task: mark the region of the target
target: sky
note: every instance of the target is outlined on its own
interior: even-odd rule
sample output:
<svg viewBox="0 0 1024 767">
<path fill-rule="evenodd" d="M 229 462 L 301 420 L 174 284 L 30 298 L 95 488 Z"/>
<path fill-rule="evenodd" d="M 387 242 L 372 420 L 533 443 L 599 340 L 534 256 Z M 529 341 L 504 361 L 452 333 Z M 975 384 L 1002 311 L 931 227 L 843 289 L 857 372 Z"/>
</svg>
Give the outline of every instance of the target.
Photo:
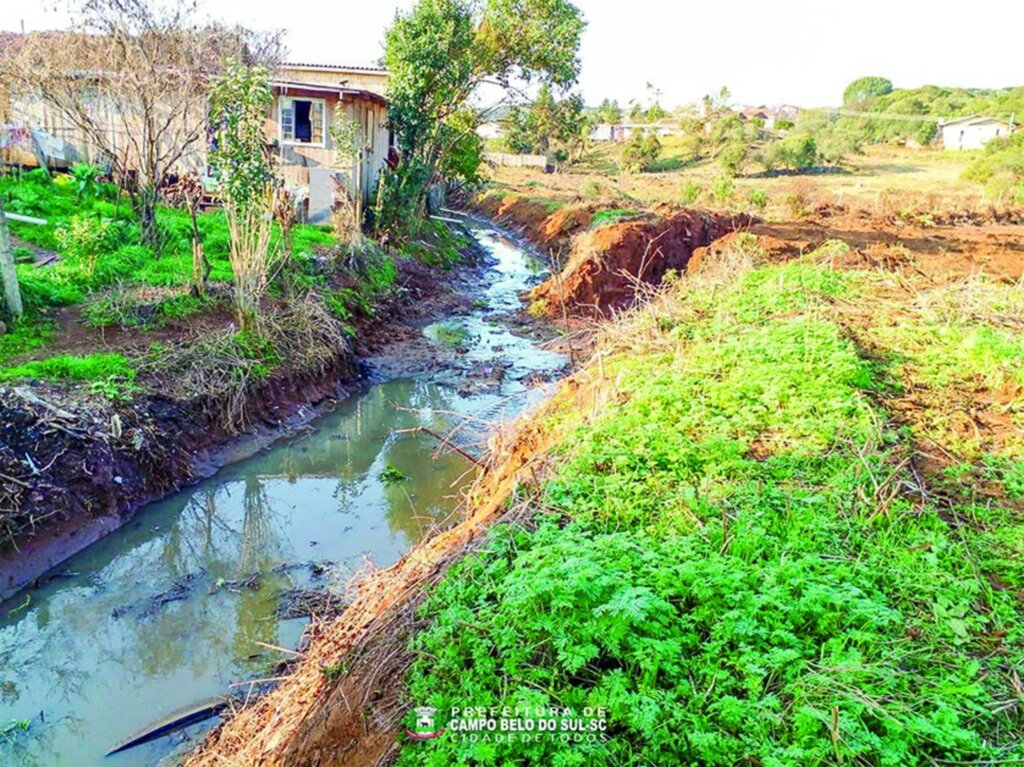
<svg viewBox="0 0 1024 767">
<path fill-rule="evenodd" d="M 649 103 L 652 83 L 665 106 L 697 102 L 703 95 L 728 85 L 734 104 L 815 106 L 838 105 L 847 82 L 867 74 L 886 76 L 899 88 L 929 84 L 991 88 L 1024 84 L 1024 65 L 1019 36 L 1024 24 L 1024 0 L 992 0 L 978 4 L 940 0 L 763 0 L 739 2 L 735 0 L 576 0 L 589 23 L 582 42 L 579 87 L 589 105 L 611 97 L 626 105 L 632 100 Z M 290 61 L 371 65 L 381 57 L 383 32 L 398 9 L 409 9 L 414 0 L 199 0 L 206 16 L 259 29 L 285 28 Z M 0 0 L 0 29 L 19 31 L 65 26 L 67 17 L 53 9 L 53 0 L 22 3 Z"/>
</svg>

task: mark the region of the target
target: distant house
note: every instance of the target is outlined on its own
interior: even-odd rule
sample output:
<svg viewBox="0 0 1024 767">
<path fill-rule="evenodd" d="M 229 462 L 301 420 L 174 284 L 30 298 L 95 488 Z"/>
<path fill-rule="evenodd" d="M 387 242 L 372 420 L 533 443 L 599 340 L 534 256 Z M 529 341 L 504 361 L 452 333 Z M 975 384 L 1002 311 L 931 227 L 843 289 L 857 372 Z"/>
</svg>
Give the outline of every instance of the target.
<svg viewBox="0 0 1024 767">
<path fill-rule="evenodd" d="M 280 171 L 288 184 L 301 189 L 308 189 L 310 220 L 321 220 L 329 213 L 333 200 L 335 178 L 339 180 L 354 200 L 365 208 L 375 194 L 380 176 L 387 162 L 392 141 L 387 123 L 387 103 L 385 96 L 388 75 L 384 69 L 373 67 L 291 63 L 280 65 L 272 80 L 274 101 L 267 127 L 268 140 L 280 159 Z M 361 148 L 358 169 L 340 155 L 331 138 L 329 127 L 342 117 L 356 126 Z"/>
<path fill-rule="evenodd" d="M 594 141 L 614 141 L 619 142 L 626 141 L 639 131 L 656 134 L 659 138 L 670 136 L 680 135 L 681 131 L 678 120 L 671 118 L 664 118 L 651 123 L 635 122 L 625 122 L 612 124 L 604 123 L 596 125 L 590 133 L 590 139 Z"/>
<path fill-rule="evenodd" d="M 479 137 L 486 140 L 501 138 L 505 132 L 503 126 L 498 121 L 487 121 L 478 126 L 476 132 Z"/>
<path fill-rule="evenodd" d="M 743 121 L 760 120 L 764 125 L 765 129 L 771 130 L 774 125 L 775 118 L 773 111 L 765 107 L 737 107 L 735 111 L 738 117 Z"/>
<path fill-rule="evenodd" d="M 991 139 L 1009 135 L 1013 131 L 1014 127 L 1010 121 L 999 118 L 975 115 L 964 117 L 939 123 L 939 128 L 943 145 L 947 149 L 959 150 L 982 149 Z"/>
<path fill-rule="evenodd" d="M 598 142 L 606 142 L 615 140 L 615 126 L 609 123 L 599 123 L 593 127 L 589 136 L 590 140 Z"/>
<path fill-rule="evenodd" d="M 308 199 L 310 218 L 324 219 L 334 203 L 336 180 L 364 210 L 374 195 L 391 147 L 385 95 L 388 75 L 383 68 L 295 63 L 279 65 L 271 80 L 274 100 L 266 121 L 267 148 L 278 158 L 280 173 L 299 199 Z M 32 94 L 13 93 L 0 89 L 0 154 L 5 162 L 33 165 L 45 162 L 50 168 L 65 168 L 82 161 L 103 165 L 109 160 L 100 153 L 97 142 L 65 115 Z M 340 116 L 355 124 L 360 150 L 350 158 L 338 152 L 331 139 L 330 127 Z M 170 172 L 175 173 L 194 172 L 205 178 L 208 171 L 208 146 L 197 144 L 183 155 Z M 124 134 L 124 121 L 110 118 L 106 143 L 115 146 L 130 146 Z M 97 100 L 90 106 L 100 115 L 117 113 L 118 104 Z M 12 33 L 0 40 L 0 46 L 17 44 L 18 36 Z"/>
<path fill-rule="evenodd" d="M 799 114 L 799 108 L 791 105 L 783 105 L 778 107 L 754 106 L 735 106 L 734 111 L 742 121 L 759 120 L 763 123 L 765 130 L 774 130 L 778 121 L 785 120 L 794 123 Z"/>
</svg>

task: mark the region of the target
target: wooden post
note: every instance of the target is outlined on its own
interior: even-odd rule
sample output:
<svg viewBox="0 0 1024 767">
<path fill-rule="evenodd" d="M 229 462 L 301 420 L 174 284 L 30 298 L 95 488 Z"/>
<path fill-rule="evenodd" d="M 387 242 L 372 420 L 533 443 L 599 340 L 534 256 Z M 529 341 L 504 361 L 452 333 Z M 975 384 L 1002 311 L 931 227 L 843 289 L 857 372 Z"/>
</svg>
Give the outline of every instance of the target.
<svg viewBox="0 0 1024 767">
<path fill-rule="evenodd" d="M 8 230 L 7 221 L 2 207 L 0 207 L 0 282 L 2 282 L 4 301 L 8 312 L 12 318 L 18 318 L 23 312 L 23 308 L 11 242 Z"/>
</svg>

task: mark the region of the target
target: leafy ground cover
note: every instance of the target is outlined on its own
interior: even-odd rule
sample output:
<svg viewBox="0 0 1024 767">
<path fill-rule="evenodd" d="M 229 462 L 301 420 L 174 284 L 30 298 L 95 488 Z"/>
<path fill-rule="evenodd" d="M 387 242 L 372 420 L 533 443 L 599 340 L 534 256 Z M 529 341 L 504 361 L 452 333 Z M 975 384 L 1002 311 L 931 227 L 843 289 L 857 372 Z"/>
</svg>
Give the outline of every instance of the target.
<svg viewBox="0 0 1024 767">
<path fill-rule="evenodd" d="M 402 748 L 399 765 L 656 765 L 995 764 L 1024 759 L 1024 518 L 1019 494 L 1023 453 L 1018 437 L 990 436 L 963 441 L 944 419 L 969 399 L 979 420 L 999 414 L 1021 432 L 1020 325 L 1006 319 L 1019 298 L 1010 287 L 984 281 L 917 289 L 887 273 L 834 271 L 832 242 L 808 258 L 780 265 L 756 266 L 756 254 L 739 253 L 719 270 L 673 284 L 660 298 L 608 330 L 580 383 L 602 389 L 604 408 L 581 408 L 565 393 L 547 417 L 568 433 L 543 484 L 532 524 L 497 528 L 486 548 L 455 567 L 433 591 L 420 613 L 425 627 L 411 641 L 416 660 L 407 678 L 410 701 L 446 712 L 451 706 L 606 707 L 608 739 L 591 741 L 464 739 L 451 734 Z M 974 481 L 985 470 L 994 478 L 988 487 Z"/>
</svg>

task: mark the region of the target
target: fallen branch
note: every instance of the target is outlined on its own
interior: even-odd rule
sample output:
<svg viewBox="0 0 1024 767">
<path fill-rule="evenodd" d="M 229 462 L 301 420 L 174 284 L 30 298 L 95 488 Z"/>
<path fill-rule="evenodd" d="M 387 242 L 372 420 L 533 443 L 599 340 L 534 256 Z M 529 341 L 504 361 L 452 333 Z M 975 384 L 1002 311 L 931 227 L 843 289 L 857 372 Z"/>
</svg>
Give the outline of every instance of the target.
<svg viewBox="0 0 1024 767">
<path fill-rule="evenodd" d="M 401 434 L 410 434 L 425 433 L 435 438 L 445 447 L 463 457 L 478 467 L 482 467 L 483 463 L 477 458 L 454 444 L 444 436 L 426 427 L 419 426 L 413 428 L 398 430 L 394 433 Z"/>
</svg>

